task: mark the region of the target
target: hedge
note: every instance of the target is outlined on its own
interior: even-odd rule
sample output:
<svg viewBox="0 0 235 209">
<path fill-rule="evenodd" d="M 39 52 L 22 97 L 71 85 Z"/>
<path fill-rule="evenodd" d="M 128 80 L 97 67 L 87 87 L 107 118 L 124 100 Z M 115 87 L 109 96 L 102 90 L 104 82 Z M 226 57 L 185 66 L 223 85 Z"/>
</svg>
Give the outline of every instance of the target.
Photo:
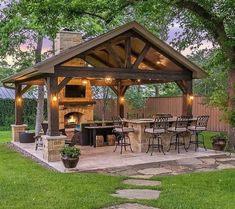
<svg viewBox="0 0 235 209">
<path fill-rule="evenodd" d="M 11 99 L 0 99 L 0 130 L 9 130 L 11 124 L 14 124 L 15 120 L 15 101 Z M 36 115 L 37 101 L 32 99 L 24 99 L 23 102 L 24 107 L 23 108 L 23 119 L 24 123 L 29 125 L 29 128 L 34 128 L 35 124 Z M 44 106 L 44 112 L 46 115 L 46 103 Z"/>
</svg>

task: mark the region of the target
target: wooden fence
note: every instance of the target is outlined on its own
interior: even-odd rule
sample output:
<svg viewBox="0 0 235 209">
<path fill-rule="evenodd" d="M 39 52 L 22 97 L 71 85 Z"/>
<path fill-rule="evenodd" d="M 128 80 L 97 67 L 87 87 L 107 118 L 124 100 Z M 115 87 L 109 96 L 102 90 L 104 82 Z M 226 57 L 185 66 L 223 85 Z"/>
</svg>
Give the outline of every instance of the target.
<svg viewBox="0 0 235 209">
<path fill-rule="evenodd" d="M 140 117 L 150 117 L 157 113 L 169 113 L 175 116 L 182 114 L 182 97 L 178 96 L 178 97 L 149 97 L 144 108 L 140 110 L 136 111 L 130 110 L 128 106 L 129 105 L 125 104 L 125 116 L 126 118 L 128 113 L 129 117 L 133 115 Z M 228 125 L 221 119 L 223 114 L 218 108 L 211 107 L 204 104 L 204 98 L 199 96 L 195 96 L 193 102 L 193 116 L 204 115 L 210 115 L 208 126 L 208 130 L 215 131 L 228 131 Z M 105 116 L 105 120 L 110 120 L 112 116 L 117 114 L 116 101 L 114 100 L 109 100 L 108 105 Z M 95 110 L 94 114 L 96 119 L 102 119 L 102 115 L 103 101 L 101 100 L 96 100 Z"/>
</svg>

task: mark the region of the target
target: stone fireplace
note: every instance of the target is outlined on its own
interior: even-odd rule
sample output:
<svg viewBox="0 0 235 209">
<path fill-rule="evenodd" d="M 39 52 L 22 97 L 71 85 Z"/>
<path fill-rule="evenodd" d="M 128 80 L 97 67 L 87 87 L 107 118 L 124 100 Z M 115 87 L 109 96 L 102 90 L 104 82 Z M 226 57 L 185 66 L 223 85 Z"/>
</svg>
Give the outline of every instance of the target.
<svg viewBox="0 0 235 209">
<path fill-rule="evenodd" d="M 59 116 L 60 125 L 60 129 L 69 128 L 75 128 L 77 124 L 83 123 L 86 122 L 93 120 L 93 113 L 94 109 L 93 105 L 81 105 L 80 107 L 79 102 L 78 104 L 74 106 L 66 105 L 60 105 Z"/>
<path fill-rule="evenodd" d="M 66 85 L 78 86 L 82 87 L 85 92 L 75 98 L 73 94 L 70 98 L 66 93 L 66 87 L 61 90 L 58 96 L 59 98 L 59 128 L 62 129 L 67 128 L 65 129 L 75 128 L 77 124 L 78 124 L 93 120 L 94 103 L 92 99 L 92 90 L 89 79 L 72 78 Z M 82 37 L 80 33 L 71 31 L 61 30 L 57 35 L 55 42 L 55 48 L 56 54 L 68 48 L 79 44 L 83 41 Z M 87 63 L 81 59 L 76 57 L 64 63 L 63 62 L 63 66 L 87 66 Z M 65 78 L 59 77 L 59 83 Z M 76 89 L 73 90 L 76 91 Z M 84 89 L 85 86 L 85 91 Z"/>
</svg>

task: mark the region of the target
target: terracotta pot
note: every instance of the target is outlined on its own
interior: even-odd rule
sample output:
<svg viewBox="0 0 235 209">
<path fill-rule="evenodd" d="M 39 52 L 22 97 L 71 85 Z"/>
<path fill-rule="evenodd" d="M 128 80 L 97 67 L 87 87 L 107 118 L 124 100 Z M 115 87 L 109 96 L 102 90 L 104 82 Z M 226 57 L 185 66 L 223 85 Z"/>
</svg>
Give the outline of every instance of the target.
<svg viewBox="0 0 235 209">
<path fill-rule="evenodd" d="M 212 145 L 214 150 L 219 151 L 223 151 L 226 145 L 226 142 L 222 141 L 218 141 L 214 143 L 212 143 Z"/>
<path fill-rule="evenodd" d="M 79 156 L 78 158 L 71 158 L 65 157 L 61 157 L 63 163 L 66 169 L 67 168 L 75 168 L 76 167 L 79 160 Z"/>
</svg>

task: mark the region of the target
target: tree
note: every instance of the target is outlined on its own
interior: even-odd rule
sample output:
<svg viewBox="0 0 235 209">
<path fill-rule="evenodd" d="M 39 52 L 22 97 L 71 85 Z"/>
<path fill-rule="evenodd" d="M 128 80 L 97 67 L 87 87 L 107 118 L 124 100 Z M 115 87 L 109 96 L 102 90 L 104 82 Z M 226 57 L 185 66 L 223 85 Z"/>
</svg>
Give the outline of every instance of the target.
<svg viewBox="0 0 235 209">
<path fill-rule="evenodd" d="M 0 34 L 0 56 L 3 60 L 6 56 L 10 56 L 14 57 L 16 61 L 13 67 L 16 67 L 18 72 L 19 71 L 26 68 L 33 64 L 41 61 L 43 55 L 42 53 L 43 37 L 49 34 L 49 32 L 45 32 L 37 17 L 32 12 L 31 14 L 32 5 L 28 5 L 25 1 L 10 1 L 1 11 L 0 15 L 1 20 L 0 27 L 1 25 Z M 41 124 L 43 120 L 44 100 L 44 87 L 39 85 L 38 90 L 38 98 L 37 111 L 35 133 L 38 135 L 41 129 Z M 27 47 L 27 51 L 24 51 L 23 46 Z"/>
<path fill-rule="evenodd" d="M 230 116 L 229 143 L 230 147 L 235 145 L 235 131 L 231 122 L 234 121 L 233 116 L 235 113 L 235 90 L 234 86 L 235 80 L 235 14 L 235 0 L 228 0 L 224 1 L 220 0 L 166 0 L 159 1 L 153 0 L 144 1 L 140 0 L 129 1 L 118 0 L 109 2 L 101 1 L 105 4 L 101 12 L 95 13 L 98 15 L 103 17 L 110 22 L 119 20 L 125 20 L 125 18 L 140 20 L 146 27 L 151 29 L 151 31 L 157 34 L 156 26 L 157 26 L 168 23 L 165 27 L 169 28 L 178 24 L 179 28 L 175 34 L 175 38 L 172 39 L 172 43 L 179 51 L 191 46 L 192 50 L 196 50 L 206 41 L 212 42 L 214 47 L 220 49 L 229 64 L 227 71 L 228 71 L 228 84 L 227 95 L 228 93 L 227 105 Z M 114 4 L 118 5 L 118 8 L 122 8 L 121 11 L 112 5 Z M 97 11 L 97 6 L 100 10 L 100 5 L 96 6 L 93 12 Z"/>
</svg>

